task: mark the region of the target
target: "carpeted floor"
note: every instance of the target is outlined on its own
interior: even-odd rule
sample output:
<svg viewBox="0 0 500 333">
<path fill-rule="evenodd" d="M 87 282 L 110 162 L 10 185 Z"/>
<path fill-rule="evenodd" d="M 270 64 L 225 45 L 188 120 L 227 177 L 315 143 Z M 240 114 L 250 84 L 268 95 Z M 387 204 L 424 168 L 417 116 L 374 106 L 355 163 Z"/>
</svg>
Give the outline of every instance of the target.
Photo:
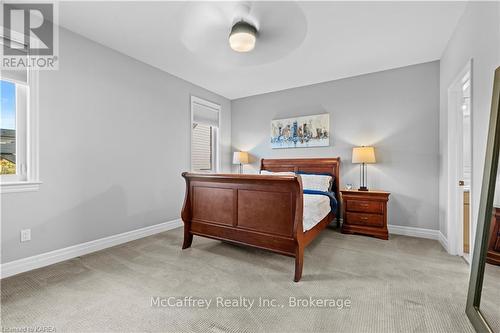
<svg viewBox="0 0 500 333">
<path fill-rule="evenodd" d="M 181 251 L 182 229 L 177 229 L 6 279 L 1 284 L 2 329 L 25 327 L 47 327 L 60 332 L 353 332 L 473 332 L 464 312 L 469 268 L 461 258 L 448 255 L 436 241 L 394 235 L 387 241 L 362 236 L 344 235 L 328 228 L 306 249 L 303 279 L 298 283 L 292 282 L 294 265 L 293 258 L 197 237 L 190 249 Z M 185 296 L 212 302 L 210 308 L 178 307 L 171 306 L 174 299 L 193 306 Z M 254 301 L 252 308 L 238 307 L 222 307 L 222 302 L 240 301 L 240 297 Z M 310 295 L 315 301 L 319 298 L 335 299 L 335 303 L 322 308 L 311 307 Z M 299 308 L 290 306 L 291 296 L 301 299 L 303 307 Z M 152 300 L 169 301 L 171 305 L 152 305 Z M 266 306 L 258 306 L 259 297 L 267 300 Z"/>
</svg>

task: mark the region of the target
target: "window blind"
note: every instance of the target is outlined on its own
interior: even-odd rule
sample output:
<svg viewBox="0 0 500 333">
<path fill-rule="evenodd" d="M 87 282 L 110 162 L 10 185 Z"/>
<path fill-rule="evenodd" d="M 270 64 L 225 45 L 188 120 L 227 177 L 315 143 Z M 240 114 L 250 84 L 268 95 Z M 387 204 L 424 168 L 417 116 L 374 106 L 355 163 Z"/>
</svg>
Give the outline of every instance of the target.
<svg viewBox="0 0 500 333">
<path fill-rule="evenodd" d="M 208 106 L 204 105 L 194 102 L 192 105 L 193 119 L 193 123 L 208 125 L 214 127 L 219 127 L 219 114 L 218 110 L 211 108 Z"/>
<path fill-rule="evenodd" d="M 8 80 L 26 84 L 28 81 L 28 72 L 26 68 L 21 67 L 11 70 L 6 70 L 2 69 L 0 72 L 0 79 L 4 80 Z M 23 48 L 18 49 L 16 52 L 16 56 L 27 56 L 26 46 L 22 44 L 17 42 L 12 42 Z M 0 36 L 0 47 L 3 47 L 3 45 L 10 45 L 11 40 L 3 36 Z"/>
<path fill-rule="evenodd" d="M 1 70 L 0 77 L 1 80 L 13 81 L 15 82 L 27 84 L 27 72 L 26 68 L 21 70 Z"/>
<path fill-rule="evenodd" d="M 213 130 L 211 126 L 206 124 L 197 123 L 193 123 L 192 140 L 191 155 L 192 163 L 192 169 L 195 171 L 208 171 L 212 170 L 213 161 L 212 160 L 212 140 Z"/>
</svg>

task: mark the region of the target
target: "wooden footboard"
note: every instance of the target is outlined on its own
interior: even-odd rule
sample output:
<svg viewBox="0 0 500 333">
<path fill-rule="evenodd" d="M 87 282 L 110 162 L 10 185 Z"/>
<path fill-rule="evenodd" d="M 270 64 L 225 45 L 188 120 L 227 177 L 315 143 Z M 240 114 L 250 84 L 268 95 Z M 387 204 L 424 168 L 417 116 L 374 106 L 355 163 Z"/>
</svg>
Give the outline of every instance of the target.
<svg viewBox="0 0 500 333">
<path fill-rule="evenodd" d="M 223 174 L 211 175 L 205 174 L 182 173 L 186 183 L 186 195 L 182 214 L 182 218 L 185 224 L 185 241 L 183 247 L 189 247 L 193 234 L 254 246 L 294 257 L 298 241 L 298 235 L 302 234 L 302 223 L 303 209 L 302 190 L 300 178 L 296 176 L 237 175 Z"/>
<path fill-rule="evenodd" d="M 190 248 L 194 234 L 197 235 L 255 247 L 268 250 L 289 256 L 295 257 L 295 272 L 294 281 L 299 281 L 302 274 L 304 248 L 319 232 L 327 226 L 335 214 L 331 213 L 314 228 L 307 232 L 303 233 L 303 190 L 300 176 L 292 175 L 274 176 L 262 175 L 204 174 L 186 172 L 182 174 L 186 182 L 186 194 L 181 216 L 184 223 L 184 238 L 183 249 Z M 338 159 L 315 159 L 315 166 L 322 165 L 328 166 L 334 163 L 335 167 L 332 175 L 338 176 Z"/>
</svg>

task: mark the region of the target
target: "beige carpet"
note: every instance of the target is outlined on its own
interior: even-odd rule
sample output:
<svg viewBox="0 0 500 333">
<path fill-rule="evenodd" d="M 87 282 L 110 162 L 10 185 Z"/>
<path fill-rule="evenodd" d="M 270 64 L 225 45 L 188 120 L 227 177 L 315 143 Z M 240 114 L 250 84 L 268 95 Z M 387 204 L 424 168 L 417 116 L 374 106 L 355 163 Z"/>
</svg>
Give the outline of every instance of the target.
<svg viewBox="0 0 500 333">
<path fill-rule="evenodd" d="M 2 329 L 45 326 L 62 332 L 345 332 L 473 332 L 464 312 L 469 268 L 460 258 L 448 255 L 436 241 L 394 235 L 387 241 L 360 236 L 344 235 L 328 228 L 306 249 L 303 280 L 297 284 L 293 282 L 294 259 L 259 250 L 236 246 L 195 236 L 191 249 L 181 251 L 182 229 L 177 229 L 79 258 L 2 280 L 1 291 Z M 191 296 L 213 301 L 211 308 L 183 308 L 151 306 L 151 298 L 157 296 L 163 297 L 176 296 Z M 350 300 L 350 308 L 293 308 L 288 305 L 289 297 L 309 297 Z M 228 300 L 242 296 L 251 300 L 263 297 L 276 300 L 278 307 L 224 308 L 214 306 L 218 296 Z"/>
</svg>

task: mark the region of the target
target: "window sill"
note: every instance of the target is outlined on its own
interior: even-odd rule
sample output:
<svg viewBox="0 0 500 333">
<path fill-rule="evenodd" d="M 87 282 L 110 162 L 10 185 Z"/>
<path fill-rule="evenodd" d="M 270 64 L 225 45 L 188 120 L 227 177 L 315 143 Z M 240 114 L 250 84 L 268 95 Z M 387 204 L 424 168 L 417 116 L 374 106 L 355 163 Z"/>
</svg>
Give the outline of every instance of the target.
<svg viewBox="0 0 500 333">
<path fill-rule="evenodd" d="M 20 181 L 18 182 L 8 182 L 0 184 L 0 193 L 4 193 L 25 192 L 38 191 L 42 182 L 32 181 Z"/>
</svg>

